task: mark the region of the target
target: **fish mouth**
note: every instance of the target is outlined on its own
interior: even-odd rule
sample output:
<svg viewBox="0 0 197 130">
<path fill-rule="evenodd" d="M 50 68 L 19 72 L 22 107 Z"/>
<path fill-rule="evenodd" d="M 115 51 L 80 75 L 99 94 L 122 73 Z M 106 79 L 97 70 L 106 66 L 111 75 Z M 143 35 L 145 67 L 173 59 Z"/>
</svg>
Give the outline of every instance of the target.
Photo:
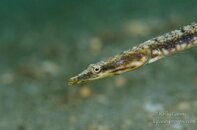
<svg viewBox="0 0 197 130">
<path fill-rule="evenodd" d="M 78 85 L 82 85 L 86 83 L 88 83 L 95 79 L 96 79 L 98 78 L 93 78 L 83 79 L 79 76 L 73 76 L 75 77 L 71 77 L 68 82 L 68 85 L 71 86 Z"/>
<path fill-rule="evenodd" d="M 68 82 L 68 85 L 71 86 L 76 85 L 82 83 L 78 80 L 78 76 L 73 76 L 75 77 L 71 77 Z"/>
<path fill-rule="evenodd" d="M 73 76 L 75 77 L 71 77 L 68 82 L 69 87 L 70 86 L 79 85 L 83 85 L 84 83 L 90 81 L 88 79 L 86 80 L 80 80 L 82 79 L 78 76 Z"/>
</svg>

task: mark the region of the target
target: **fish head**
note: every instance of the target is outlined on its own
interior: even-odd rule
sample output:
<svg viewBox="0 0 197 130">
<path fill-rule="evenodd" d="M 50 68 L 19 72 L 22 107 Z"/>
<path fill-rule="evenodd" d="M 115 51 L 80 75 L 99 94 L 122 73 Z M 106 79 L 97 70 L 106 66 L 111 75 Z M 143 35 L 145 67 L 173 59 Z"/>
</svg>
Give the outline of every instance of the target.
<svg viewBox="0 0 197 130">
<path fill-rule="evenodd" d="M 148 60 L 149 58 L 149 54 L 146 50 L 142 49 L 137 49 L 139 50 L 132 50 L 126 51 L 122 53 L 121 54 L 110 58 L 104 61 L 98 62 L 99 63 L 89 65 L 86 69 L 76 76 L 72 77 L 69 81 L 69 85 L 75 85 L 80 84 L 85 82 L 103 78 L 121 74 L 122 73 L 134 70 L 145 64 Z"/>
</svg>

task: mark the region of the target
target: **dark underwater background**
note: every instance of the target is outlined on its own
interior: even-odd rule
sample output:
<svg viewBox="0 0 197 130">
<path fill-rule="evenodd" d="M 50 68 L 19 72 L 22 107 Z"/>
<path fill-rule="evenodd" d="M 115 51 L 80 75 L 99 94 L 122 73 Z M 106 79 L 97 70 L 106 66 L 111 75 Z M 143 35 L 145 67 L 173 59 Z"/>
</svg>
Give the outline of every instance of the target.
<svg viewBox="0 0 197 130">
<path fill-rule="evenodd" d="M 197 0 L 149 0 L 144 1 L 136 0 L 1 0 L 0 3 L 0 130 L 155 130 L 196 130 L 197 124 L 197 48 L 194 48 L 145 66 L 137 70 L 117 76 L 96 81 L 80 86 L 71 87 L 67 85 L 68 79 L 85 69 L 88 65 L 119 53 L 154 37 L 165 33 L 197 20 Z"/>
</svg>

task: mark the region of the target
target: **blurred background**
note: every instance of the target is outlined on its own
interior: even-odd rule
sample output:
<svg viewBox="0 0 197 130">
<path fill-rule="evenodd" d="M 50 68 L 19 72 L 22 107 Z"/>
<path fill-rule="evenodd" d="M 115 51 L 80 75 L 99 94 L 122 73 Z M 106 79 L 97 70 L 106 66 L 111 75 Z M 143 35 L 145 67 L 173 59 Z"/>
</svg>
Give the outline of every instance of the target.
<svg viewBox="0 0 197 130">
<path fill-rule="evenodd" d="M 41 0 L 1 0 L 0 3 L 0 130 L 112 130 L 169 130 L 192 130 L 197 129 L 197 48 L 194 48 L 143 67 L 138 70 L 115 77 L 100 80 L 78 87 L 73 87 L 67 86 L 68 79 L 85 69 L 88 65 L 119 53 L 143 42 L 149 39 L 190 23 L 196 20 L 197 4 L 197 0 L 167 0 L 163 1 L 153 0 L 142 1 L 132 0 Z M 173 122 L 164 122 L 163 121 L 175 120 Z M 178 120 L 183 120 L 186 122 L 178 122 Z"/>
</svg>

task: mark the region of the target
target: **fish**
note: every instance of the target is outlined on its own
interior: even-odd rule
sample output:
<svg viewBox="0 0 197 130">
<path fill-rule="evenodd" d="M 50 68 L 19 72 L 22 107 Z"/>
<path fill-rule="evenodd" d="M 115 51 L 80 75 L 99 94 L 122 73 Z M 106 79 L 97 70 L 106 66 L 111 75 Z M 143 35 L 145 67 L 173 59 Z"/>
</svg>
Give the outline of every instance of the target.
<svg viewBox="0 0 197 130">
<path fill-rule="evenodd" d="M 165 34 L 151 39 L 144 42 L 132 48 L 112 57 L 94 64 L 90 64 L 86 69 L 77 75 L 73 77 L 69 78 L 68 85 L 77 85 L 85 83 L 89 81 L 91 81 L 107 77 L 110 77 L 115 75 L 119 75 L 126 72 L 132 71 L 136 69 L 140 68 L 145 65 L 148 64 L 152 63 L 161 59 L 177 53 L 193 47 L 197 45 L 197 22 L 194 22 L 190 24 Z"/>
</svg>

